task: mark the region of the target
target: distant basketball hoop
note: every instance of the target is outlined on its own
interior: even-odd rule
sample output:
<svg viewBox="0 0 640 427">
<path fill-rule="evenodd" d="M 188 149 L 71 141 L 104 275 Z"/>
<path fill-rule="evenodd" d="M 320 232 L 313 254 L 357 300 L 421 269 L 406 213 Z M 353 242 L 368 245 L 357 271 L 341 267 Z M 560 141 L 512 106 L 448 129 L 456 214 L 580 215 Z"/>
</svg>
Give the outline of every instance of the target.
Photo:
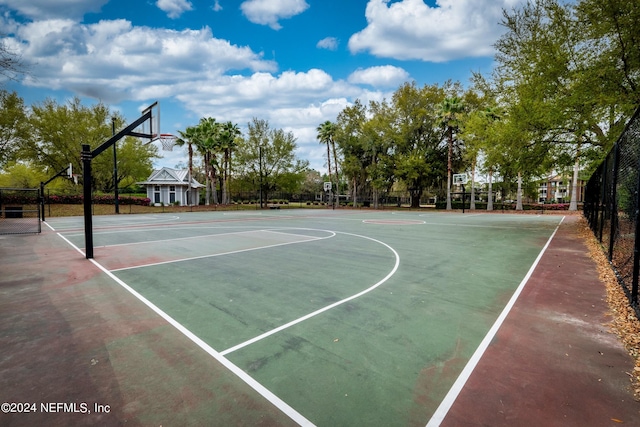
<svg viewBox="0 0 640 427">
<path fill-rule="evenodd" d="M 467 184 L 468 180 L 468 177 L 466 173 L 461 173 L 459 174 L 453 174 L 453 184 L 456 185 L 463 185 Z"/>
</svg>

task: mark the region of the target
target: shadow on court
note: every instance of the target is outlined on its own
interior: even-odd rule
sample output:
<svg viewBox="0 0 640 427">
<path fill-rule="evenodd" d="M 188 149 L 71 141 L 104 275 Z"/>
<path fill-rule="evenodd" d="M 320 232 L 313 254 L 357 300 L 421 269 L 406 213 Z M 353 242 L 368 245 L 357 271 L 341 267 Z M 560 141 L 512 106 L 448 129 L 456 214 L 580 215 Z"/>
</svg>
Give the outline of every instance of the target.
<svg viewBox="0 0 640 427">
<path fill-rule="evenodd" d="M 0 426 L 64 426 L 89 425 L 119 426 L 234 425 L 297 425 L 292 419 L 199 347 L 62 240 L 45 226 L 41 235 L 23 236 L 0 236 L 0 403 L 9 403 L 0 414 Z M 447 426 L 511 426 L 515 425 L 584 426 L 618 425 L 616 419 L 632 426 L 640 420 L 640 404 L 633 400 L 628 373 L 634 365 L 615 336 L 608 332 L 604 286 L 599 282 L 595 266 L 578 235 L 577 216 L 566 217 L 515 305 L 465 384 L 440 405 L 431 424 Z M 417 410 L 416 415 L 403 417 L 411 425 L 426 425 L 430 419 Z M 428 390 L 420 391 L 417 383 L 413 405 L 419 405 L 421 392 L 425 396 L 425 406 L 433 407 Z M 455 361 L 455 353 L 450 360 L 455 362 L 450 375 L 457 376 L 467 357 Z M 286 344 L 293 349 L 301 344 L 291 337 Z M 418 374 L 428 387 L 428 369 Z M 331 413 L 335 408 L 320 407 L 315 410 Z M 344 313 L 357 307 L 344 304 Z M 445 367 L 433 375 L 447 375 Z M 361 425 L 376 425 L 371 420 Z"/>
</svg>

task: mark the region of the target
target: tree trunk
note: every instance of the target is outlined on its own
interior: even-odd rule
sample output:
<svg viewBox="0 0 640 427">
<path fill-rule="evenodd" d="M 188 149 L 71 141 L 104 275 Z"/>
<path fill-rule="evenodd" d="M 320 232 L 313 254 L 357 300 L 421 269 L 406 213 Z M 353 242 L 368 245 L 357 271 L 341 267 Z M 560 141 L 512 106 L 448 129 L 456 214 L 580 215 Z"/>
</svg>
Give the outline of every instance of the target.
<svg viewBox="0 0 640 427">
<path fill-rule="evenodd" d="M 329 181 L 332 182 L 331 162 L 330 149 L 329 142 L 327 142 L 327 157 L 328 171 Z"/>
<path fill-rule="evenodd" d="M 356 179 L 354 176 L 353 181 L 353 207 L 356 208 L 357 206 L 357 188 Z"/>
<path fill-rule="evenodd" d="M 493 202 L 492 181 L 492 171 L 489 171 L 488 190 L 488 196 L 487 211 L 492 211 L 493 209 Z"/>
<path fill-rule="evenodd" d="M 210 180 L 211 186 L 212 195 L 213 199 L 213 203 L 217 205 L 219 202 L 217 190 L 217 184 L 216 179 L 217 181 L 217 175 L 215 169 L 212 164 L 211 169 L 211 173 L 212 175 Z"/>
<path fill-rule="evenodd" d="M 452 167 L 453 141 L 452 136 L 452 131 L 450 128 L 449 132 L 448 143 L 448 150 L 447 173 L 447 191 L 446 210 L 452 210 L 451 199 L 451 189 Z M 412 203 L 413 206 L 413 200 Z"/>
<path fill-rule="evenodd" d="M 209 159 L 209 155 L 205 154 L 204 158 L 205 162 L 205 175 L 206 179 L 205 186 L 206 190 L 205 195 L 205 205 L 210 205 L 210 197 L 211 199 L 210 186 L 209 182 L 210 180 L 210 174 L 209 167 L 210 169 Z"/>
<path fill-rule="evenodd" d="M 521 211 L 523 210 L 522 197 L 522 177 L 521 172 L 518 172 L 518 176 L 517 183 L 518 185 L 517 190 L 517 194 L 516 211 Z"/>
<path fill-rule="evenodd" d="M 192 191 L 193 164 L 193 151 L 192 144 L 188 143 L 189 166 L 188 175 L 188 205 L 192 205 L 196 204 L 193 199 L 194 199 Z"/>
<path fill-rule="evenodd" d="M 577 211 L 578 193 L 577 189 L 578 185 L 578 177 L 580 161 L 579 162 L 580 156 L 580 147 L 578 144 L 574 166 L 572 182 L 571 193 L 571 199 L 569 207 L 569 211 Z"/>
<path fill-rule="evenodd" d="M 338 168 L 338 162 L 337 155 L 335 147 L 335 142 L 331 141 L 333 151 L 336 180 L 336 187 L 337 185 L 336 194 L 340 196 L 340 182 Z"/>
<path fill-rule="evenodd" d="M 221 199 L 221 203 L 225 205 L 229 204 L 227 190 L 227 152 L 225 149 L 224 155 L 223 166 L 221 172 L 221 190 L 222 194 Z"/>
<path fill-rule="evenodd" d="M 470 208 L 470 210 L 474 210 L 476 209 L 475 202 L 475 185 L 474 187 L 475 175 L 476 163 L 475 158 L 472 165 L 471 179 Z"/>
<path fill-rule="evenodd" d="M 411 200 L 411 208 L 420 208 L 420 201 L 422 193 L 422 189 L 419 189 L 415 190 L 410 190 Z"/>
</svg>

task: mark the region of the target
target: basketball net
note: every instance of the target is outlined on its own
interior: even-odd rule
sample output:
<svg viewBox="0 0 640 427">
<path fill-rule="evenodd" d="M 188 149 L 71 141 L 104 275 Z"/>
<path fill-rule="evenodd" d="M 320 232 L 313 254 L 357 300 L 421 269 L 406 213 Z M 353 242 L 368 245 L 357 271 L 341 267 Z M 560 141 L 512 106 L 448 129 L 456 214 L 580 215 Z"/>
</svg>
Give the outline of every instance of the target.
<svg viewBox="0 0 640 427">
<path fill-rule="evenodd" d="M 159 134 L 161 135 L 157 138 L 160 142 L 162 146 L 162 150 L 165 151 L 173 151 L 173 147 L 175 146 L 176 142 L 176 136 L 169 134 Z"/>
</svg>

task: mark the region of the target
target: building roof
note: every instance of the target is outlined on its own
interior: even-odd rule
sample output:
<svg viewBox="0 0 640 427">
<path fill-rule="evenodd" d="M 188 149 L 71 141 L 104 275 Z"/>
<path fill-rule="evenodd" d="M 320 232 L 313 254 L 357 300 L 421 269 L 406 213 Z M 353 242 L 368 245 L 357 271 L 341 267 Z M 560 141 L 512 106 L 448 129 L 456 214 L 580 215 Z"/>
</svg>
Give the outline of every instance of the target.
<svg viewBox="0 0 640 427">
<path fill-rule="evenodd" d="M 166 167 L 153 171 L 147 180 L 142 182 L 138 182 L 139 185 L 169 185 L 188 186 L 188 170 L 178 170 Z M 191 188 L 200 188 L 205 187 L 204 185 L 199 183 L 194 179 L 192 177 L 191 182 Z"/>
</svg>

